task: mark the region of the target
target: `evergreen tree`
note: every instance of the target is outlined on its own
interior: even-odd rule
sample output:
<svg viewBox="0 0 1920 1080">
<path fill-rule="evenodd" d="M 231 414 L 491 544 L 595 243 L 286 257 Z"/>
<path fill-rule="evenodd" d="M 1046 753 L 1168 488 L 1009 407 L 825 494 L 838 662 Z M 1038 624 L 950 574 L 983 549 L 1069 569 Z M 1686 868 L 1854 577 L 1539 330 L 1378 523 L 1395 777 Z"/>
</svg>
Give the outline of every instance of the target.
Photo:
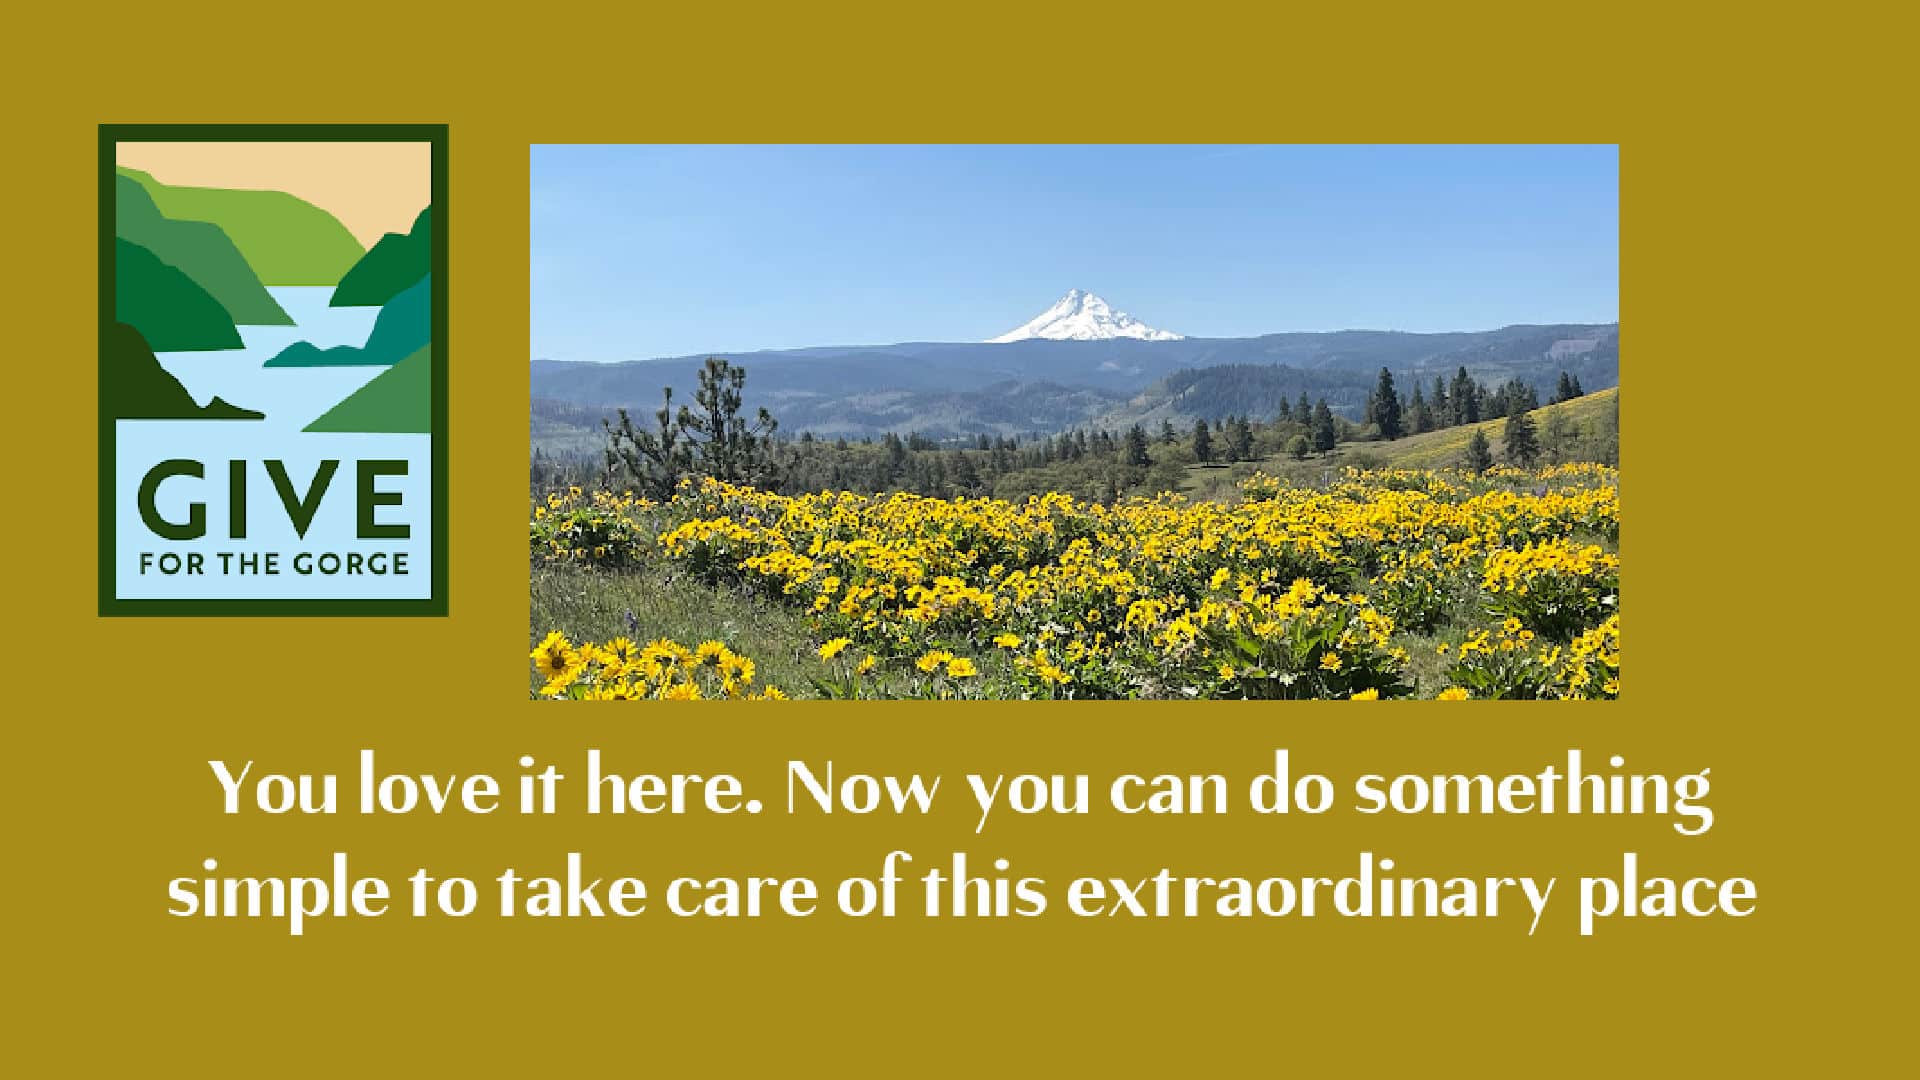
<svg viewBox="0 0 1920 1080">
<path fill-rule="evenodd" d="M 1207 420 L 1196 420 L 1193 431 L 1193 447 L 1196 460 L 1203 463 L 1212 461 L 1212 440 Z"/>
<path fill-rule="evenodd" d="M 1171 444 L 1177 441 L 1177 432 L 1170 419 L 1163 419 L 1159 439 L 1162 444 Z"/>
<path fill-rule="evenodd" d="M 1541 450 L 1534 424 L 1526 411 L 1514 411 L 1507 419 L 1503 434 L 1503 446 L 1508 462 L 1529 468 L 1539 456 Z"/>
<path fill-rule="evenodd" d="M 1490 419 L 1495 417 L 1512 415 L 1515 411 L 1529 411 L 1539 406 L 1538 395 L 1532 386 L 1515 376 L 1506 381 L 1489 398 L 1481 413 L 1484 418 Z"/>
<path fill-rule="evenodd" d="M 1440 375 L 1436 374 L 1434 378 L 1431 406 L 1434 414 L 1436 428 L 1450 427 L 1455 423 L 1443 379 Z"/>
<path fill-rule="evenodd" d="M 1250 423 L 1243 417 L 1230 419 L 1226 426 L 1227 461 L 1246 461 L 1252 459 L 1253 432 Z"/>
<path fill-rule="evenodd" d="M 765 407 L 758 410 L 757 420 L 750 424 L 739 417 L 747 371 L 717 357 L 709 357 L 700 373 L 695 398 L 697 409 L 681 408 L 678 421 L 684 439 L 691 443 L 695 465 L 701 474 L 729 483 L 767 486 L 775 481 L 774 433 L 779 425 Z"/>
<path fill-rule="evenodd" d="M 1337 443 L 1337 432 L 1332 414 L 1325 399 L 1321 398 L 1315 404 L 1312 411 L 1311 434 L 1313 449 L 1324 456 L 1332 451 Z"/>
<path fill-rule="evenodd" d="M 951 464 L 947 471 L 960 495 L 970 495 L 975 493 L 982 487 L 977 469 L 974 465 L 972 456 L 962 451 L 957 451 L 952 454 Z"/>
<path fill-rule="evenodd" d="M 671 386 L 663 388 L 663 405 L 655 414 L 657 427 L 655 431 L 636 431 L 626 409 L 618 409 L 618 427 L 603 419 L 607 437 L 605 457 L 609 486 L 631 485 L 648 497 L 661 501 L 672 498 L 681 477 L 691 470 L 689 449 L 680 442 L 680 429 L 675 422 L 672 406 L 673 393 Z"/>
<path fill-rule="evenodd" d="M 1382 367 L 1374 394 L 1374 406 L 1370 420 L 1378 426 L 1382 439 L 1397 440 L 1404 432 L 1402 409 L 1390 369 Z"/>
<path fill-rule="evenodd" d="M 1489 443 L 1483 430 L 1476 428 L 1472 433 L 1466 451 L 1465 468 L 1477 474 L 1484 473 L 1493 466 L 1493 459 Z"/>
<path fill-rule="evenodd" d="M 1286 398 L 1282 397 L 1279 404 L 1278 413 L 1276 419 L 1279 422 L 1289 422 L 1292 418 L 1292 407 L 1290 402 Z"/>
<path fill-rule="evenodd" d="M 1448 398 L 1452 404 L 1452 415 L 1455 424 L 1468 424 L 1477 423 L 1481 419 L 1480 402 L 1481 391 L 1477 384 L 1470 378 L 1465 367 L 1460 366 L 1456 375 Z"/>
<path fill-rule="evenodd" d="M 1312 419 L 1312 406 L 1304 389 L 1300 394 L 1294 406 L 1294 421 L 1309 429 L 1309 439 Z"/>
<path fill-rule="evenodd" d="M 1574 390 L 1572 379 L 1569 372 L 1563 369 L 1560 373 L 1553 400 L 1555 404 L 1569 400 L 1579 395 Z"/>
<path fill-rule="evenodd" d="M 1146 466 L 1150 464 L 1148 437 L 1143 427 L 1136 423 L 1126 432 L 1124 462 L 1132 466 Z"/>
<path fill-rule="evenodd" d="M 711 477 L 728 483 L 772 488 L 778 485 L 780 462 L 774 437 L 778 424 L 764 407 L 752 423 L 740 417 L 746 370 L 717 357 L 709 357 L 699 374 L 693 409 L 683 405 L 674 413 L 671 387 L 665 388 L 654 431 L 635 431 L 626 410 L 619 410 L 619 427 L 603 422 L 608 437 L 605 458 L 610 477 L 623 476 L 655 498 L 671 497 L 680 479 L 687 476 Z"/>
<path fill-rule="evenodd" d="M 892 486 L 903 477 L 908 460 L 908 451 L 903 441 L 893 431 L 885 432 L 882 442 L 884 454 L 880 480 L 882 487 Z"/>
<path fill-rule="evenodd" d="M 1435 425 L 1431 410 L 1426 401 L 1421 386 L 1416 382 L 1409 410 L 1409 431 L 1414 434 L 1420 434 L 1433 430 Z"/>
</svg>

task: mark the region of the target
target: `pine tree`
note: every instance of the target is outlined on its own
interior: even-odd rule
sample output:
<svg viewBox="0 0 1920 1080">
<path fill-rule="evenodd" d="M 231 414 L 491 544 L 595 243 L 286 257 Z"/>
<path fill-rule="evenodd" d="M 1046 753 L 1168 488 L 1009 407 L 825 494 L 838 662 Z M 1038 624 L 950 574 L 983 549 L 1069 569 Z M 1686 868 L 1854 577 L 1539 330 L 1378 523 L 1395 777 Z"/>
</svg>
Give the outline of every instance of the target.
<svg viewBox="0 0 1920 1080">
<path fill-rule="evenodd" d="M 764 407 L 759 409 L 756 420 L 750 424 L 739 416 L 747 372 L 718 357 L 709 357 L 700 373 L 695 398 L 696 409 L 681 408 L 678 420 L 683 435 L 691 444 L 696 467 L 702 474 L 727 483 L 768 486 L 775 481 L 774 436 L 778 423 Z"/>
<path fill-rule="evenodd" d="M 1571 376 L 1565 369 L 1560 372 L 1553 401 L 1556 404 L 1566 401 L 1578 396 L 1574 390 Z"/>
<path fill-rule="evenodd" d="M 1227 445 L 1227 460 L 1232 461 L 1246 461 L 1252 459 L 1253 432 L 1250 423 L 1243 417 L 1231 418 L 1226 425 Z"/>
<path fill-rule="evenodd" d="M 1177 432 L 1170 419 L 1163 419 L 1160 432 L 1159 441 L 1163 444 L 1171 444 L 1177 441 Z"/>
<path fill-rule="evenodd" d="M 1203 463 L 1212 462 L 1212 440 L 1207 420 L 1196 420 L 1193 431 L 1193 447 L 1196 460 Z"/>
<path fill-rule="evenodd" d="M 1126 432 L 1124 460 L 1126 464 L 1133 466 L 1146 466 L 1150 464 L 1148 437 L 1143 427 L 1136 423 Z"/>
<path fill-rule="evenodd" d="M 1286 398 L 1282 397 L 1279 403 L 1278 413 L 1276 418 L 1277 422 L 1289 422 L 1292 418 L 1292 407 L 1290 402 Z"/>
<path fill-rule="evenodd" d="M 1399 438 L 1404 432 L 1402 408 L 1390 369 L 1382 367 L 1374 394 L 1375 402 L 1371 419 L 1378 427 L 1382 438 L 1391 441 Z"/>
<path fill-rule="evenodd" d="M 978 472 L 970 455 L 963 451 L 955 451 L 952 456 L 952 461 L 947 471 L 960 495 L 970 495 L 979 490 L 981 484 Z"/>
<path fill-rule="evenodd" d="M 1311 433 L 1313 449 L 1324 456 L 1332 451 L 1337 443 L 1337 433 L 1332 414 L 1325 399 L 1321 398 L 1315 404 L 1312 411 Z"/>
<path fill-rule="evenodd" d="M 893 431 L 887 431 L 882 441 L 884 456 L 880 475 L 881 487 L 891 487 L 903 476 L 908 460 L 908 452 L 905 444 Z"/>
<path fill-rule="evenodd" d="M 1508 417 L 1503 431 L 1503 446 L 1508 462 L 1529 468 L 1539 456 L 1541 450 L 1534 424 L 1527 412 L 1517 410 Z"/>
<path fill-rule="evenodd" d="M 1504 383 L 1491 395 L 1481 415 L 1487 419 L 1510 415 L 1517 411 L 1529 411 L 1539 407 L 1538 395 L 1533 386 L 1515 376 Z"/>
<path fill-rule="evenodd" d="M 1431 407 L 1434 413 L 1436 428 L 1452 427 L 1455 422 L 1453 418 L 1443 378 L 1436 373 L 1434 380 Z"/>
<path fill-rule="evenodd" d="M 779 424 L 764 407 L 758 410 L 758 417 L 751 423 L 740 417 L 746 371 L 718 357 L 709 357 L 700 373 L 694 400 L 697 409 L 683 405 L 674 413 L 671 387 L 665 388 L 654 431 L 636 431 L 625 409 L 619 410 L 619 426 L 603 422 L 608 438 L 605 456 L 609 477 L 624 477 L 654 498 L 670 498 L 683 476 L 706 476 L 728 483 L 772 488 L 778 485 L 780 467 L 773 435 Z"/>
<path fill-rule="evenodd" d="M 1432 415 L 1420 385 L 1416 382 L 1409 410 L 1409 429 L 1412 434 L 1419 434 L 1433 430 L 1434 426 Z"/>
<path fill-rule="evenodd" d="M 1310 430 L 1312 419 L 1312 408 L 1305 391 L 1302 391 L 1295 404 L 1293 418 L 1295 422 Z"/>
<path fill-rule="evenodd" d="M 1493 467 L 1493 459 L 1489 443 L 1482 429 L 1476 428 L 1472 433 L 1466 451 L 1465 467 L 1473 473 L 1482 474 Z"/>
<path fill-rule="evenodd" d="M 661 502 L 671 498 L 681 477 L 691 470 L 691 459 L 688 448 L 680 442 L 680 429 L 674 420 L 671 386 L 663 388 L 663 405 L 655 414 L 657 425 L 656 431 L 636 431 L 626 408 L 618 409 L 619 426 L 603 420 L 607 436 L 605 459 L 610 486 L 629 484 L 639 489 L 643 495 Z"/>
<path fill-rule="evenodd" d="M 1452 403 L 1454 422 L 1458 424 L 1470 424 L 1479 422 L 1482 414 L 1480 409 L 1482 390 L 1470 376 L 1462 365 L 1455 376 L 1449 398 Z"/>
</svg>

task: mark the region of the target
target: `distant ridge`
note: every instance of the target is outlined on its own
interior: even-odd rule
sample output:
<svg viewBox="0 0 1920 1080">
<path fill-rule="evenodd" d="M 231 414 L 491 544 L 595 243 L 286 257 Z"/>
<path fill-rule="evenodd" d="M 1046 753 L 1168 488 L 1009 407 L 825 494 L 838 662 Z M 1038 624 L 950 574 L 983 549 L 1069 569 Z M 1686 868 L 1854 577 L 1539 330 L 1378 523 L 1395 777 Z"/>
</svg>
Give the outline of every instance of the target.
<svg viewBox="0 0 1920 1080">
<path fill-rule="evenodd" d="M 1037 337 L 1006 343 L 921 343 L 704 354 L 614 363 L 534 360 L 529 369 L 532 397 L 550 401 L 549 429 L 576 425 L 565 407 L 583 409 L 592 422 L 579 426 L 579 441 L 599 438 L 598 417 L 624 406 L 646 417 L 659 407 L 662 386 L 672 385 L 678 397 L 692 394 L 706 356 L 715 354 L 747 368 L 746 407 L 767 407 L 780 419 L 782 431 L 858 437 L 916 430 L 935 437 L 1064 429 L 1091 423 L 1123 427 L 1135 421 L 1261 413 L 1284 396 L 1326 396 L 1334 411 L 1357 417 L 1382 367 L 1392 370 L 1407 395 L 1461 369 L 1490 386 L 1518 377 L 1548 396 L 1563 369 L 1592 391 L 1618 383 L 1619 326 L 1612 324 L 1512 325 L 1488 331 L 1433 333 L 1366 331 L 1273 334 L 1249 338 L 1055 340 Z"/>
</svg>

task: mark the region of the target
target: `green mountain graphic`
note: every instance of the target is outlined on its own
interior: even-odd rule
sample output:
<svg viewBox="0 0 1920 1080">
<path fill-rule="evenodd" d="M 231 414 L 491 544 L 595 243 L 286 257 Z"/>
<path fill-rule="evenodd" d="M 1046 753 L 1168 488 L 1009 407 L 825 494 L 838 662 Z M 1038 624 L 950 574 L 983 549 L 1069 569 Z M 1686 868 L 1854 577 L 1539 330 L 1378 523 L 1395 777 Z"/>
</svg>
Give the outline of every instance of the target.
<svg viewBox="0 0 1920 1080">
<path fill-rule="evenodd" d="M 432 391 L 431 346 L 426 346 L 411 354 L 343 400 L 303 430 L 310 432 L 432 433 L 431 398 Z"/>
<path fill-rule="evenodd" d="M 234 406 L 215 396 L 206 407 L 198 406 L 179 381 L 157 361 L 154 352 L 138 329 L 121 321 L 109 327 L 101 344 L 102 362 L 100 396 L 107 417 L 127 419 L 205 419 L 260 420 L 264 414 Z"/>
<path fill-rule="evenodd" d="M 117 172 L 138 182 L 148 192 L 159 211 L 168 218 L 208 222 L 218 225 L 232 241 L 263 285 L 335 285 L 365 252 L 347 228 L 325 210 L 285 192 L 192 187 L 168 185 L 141 171 L 121 167 Z"/>
<path fill-rule="evenodd" d="M 122 238 L 115 239 L 115 319 L 135 327 L 155 351 L 217 350 L 242 348 L 242 340 L 226 309 L 184 272 L 166 263 L 148 249 Z"/>
<path fill-rule="evenodd" d="M 381 306 L 427 274 L 431 265 L 431 206 L 420 212 L 408 234 L 386 233 L 341 279 L 330 300 L 330 306 Z"/>
<path fill-rule="evenodd" d="M 429 343 L 432 334 L 431 279 L 428 275 L 395 296 L 383 306 L 363 347 L 337 346 L 323 350 L 306 341 L 295 342 L 266 362 L 267 367 L 392 365 Z"/>
<path fill-rule="evenodd" d="M 147 249 L 162 261 L 180 270 L 220 303 L 234 323 L 244 325 L 292 325 L 292 319 L 269 294 L 225 232 L 212 222 L 175 220 L 162 215 L 144 186 L 126 175 L 116 175 L 115 235 Z"/>
</svg>

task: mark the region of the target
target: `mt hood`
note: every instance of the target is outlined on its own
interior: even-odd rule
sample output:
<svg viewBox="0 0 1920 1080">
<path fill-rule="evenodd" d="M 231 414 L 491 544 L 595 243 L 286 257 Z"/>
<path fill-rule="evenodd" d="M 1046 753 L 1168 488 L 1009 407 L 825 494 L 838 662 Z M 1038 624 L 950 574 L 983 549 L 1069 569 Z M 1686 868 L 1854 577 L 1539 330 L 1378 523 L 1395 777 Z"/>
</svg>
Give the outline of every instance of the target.
<svg viewBox="0 0 1920 1080">
<path fill-rule="evenodd" d="M 1003 335 L 990 339 L 988 343 L 1005 343 L 1036 338 L 1058 340 L 1094 340 L 1129 338 L 1153 341 L 1181 340 L 1183 335 L 1150 327 L 1124 312 L 1116 311 L 1100 296 L 1075 288 L 1033 320 Z"/>
</svg>

